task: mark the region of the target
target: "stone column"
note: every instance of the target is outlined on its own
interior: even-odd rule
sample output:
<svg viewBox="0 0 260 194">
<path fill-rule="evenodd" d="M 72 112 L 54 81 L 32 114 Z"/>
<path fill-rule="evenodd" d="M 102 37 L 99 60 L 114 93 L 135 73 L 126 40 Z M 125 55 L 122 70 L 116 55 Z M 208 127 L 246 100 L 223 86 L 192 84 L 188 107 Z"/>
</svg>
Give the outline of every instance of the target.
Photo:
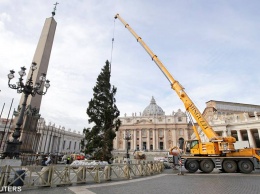
<svg viewBox="0 0 260 194">
<path fill-rule="evenodd" d="M 52 135 L 50 137 L 50 141 L 48 147 L 48 153 L 51 153 L 53 148 L 54 137 L 54 133 L 49 134 Z M 73 148 L 72 141 L 71 143 L 71 148 Z"/>
<path fill-rule="evenodd" d="M 130 150 L 134 150 L 135 149 L 134 146 L 134 129 L 132 129 L 130 130 L 131 138 L 130 143 L 131 141 L 130 146 Z"/>
<path fill-rule="evenodd" d="M 142 150 L 142 130 L 140 128 L 139 135 L 139 149 Z"/>
<path fill-rule="evenodd" d="M 44 148 L 42 148 L 44 144 L 43 140 L 44 142 L 44 133 L 42 129 L 40 132 L 40 138 L 39 142 L 37 146 L 37 151 L 38 153 L 42 152 L 42 149 Z"/>
<path fill-rule="evenodd" d="M 176 128 L 173 128 L 172 133 L 172 142 L 173 140 L 172 146 L 177 146 L 177 139 L 176 132 Z"/>
<path fill-rule="evenodd" d="M 133 137 L 133 142 L 134 146 L 133 144 L 134 148 L 133 149 L 135 150 L 137 146 L 136 145 L 136 137 L 137 139 L 136 134 L 136 129 L 134 129 L 134 130 L 133 134 L 134 132 Z"/>
<path fill-rule="evenodd" d="M 59 138 L 58 136 L 58 152 L 60 153 L 62 149 L 62 144 L 63 144 L 61 135 Z M 81 146 L 80 147 L 81 149 Z"/>
<path fill-rule="evenodd" d="M 147 140 L 146 149 L 149 150 L 150 150 L 150 131 L 151 130 L 147 129 Z"/>
<path fill-rule="evenodd" d="M 156 145 L 155 138 L 155 133 L 156 129 L 154 129 L 152 130 L 153 136 L 153 150 L 155 150 L 155 143 Z"/>
<path fill-rule="evenodd" d="M 126 137 L 126 129 L 124 129 L 123 132 L 123 150 L 126 150 L 126 140 L 124 140 L 124 137 Z"/>
<path fill-rule="evenodd" d="M 159 147 L 159 144 L 158 146 L 159 143 L 159 133 L 158 135 L 159 129 L 156 129 L 155 136 L 155 147 L 157 151 Z"/>
<path fill-rule="evenodd" d="M 243 141 L 242 134 L 241 136 L 241 131 L 239 130 L 237 130 L 237 133 L 238 141 Z"/>
<path fill-rule="evenodd" d="M 51 138 L 51 133 L 48 133 L 46 136 L 47 139 L 45 139 L 45 144 L 44 145 L 45 149 L 44 152 L 47 153 L 48 153 L 49 145 Z"/>
<path fill-rule="evenodd" d="M 42 152 L 46 153 L 47 151 L 47 145 L 49 138 L 49 134 L 48 133 L 44 134 L 44 135 L 43 139 L 44 137 L 42 147 Z"/>
<path fill-rule="evenodd" d="M 249 141 L 250 147 L 255 148 L 256 146 L 253 135 L 250 129 L 247 129 L 247 132 Z"/>
<path fill-rule="evenodd" d="M 44 134 L 43 135 L 43 139 L 41 147 L 41 152 L 47 153 L 46 152 L 46 147 L 48 139 L 47 132 Z"/>
<path fill-rule="evenodd" d="M 164 150 L 167 150 L 167 138 L 168 140 L 167 135 L 167 129 L 164 129 L 164 139 L 163 137 Z"/>
</svg>

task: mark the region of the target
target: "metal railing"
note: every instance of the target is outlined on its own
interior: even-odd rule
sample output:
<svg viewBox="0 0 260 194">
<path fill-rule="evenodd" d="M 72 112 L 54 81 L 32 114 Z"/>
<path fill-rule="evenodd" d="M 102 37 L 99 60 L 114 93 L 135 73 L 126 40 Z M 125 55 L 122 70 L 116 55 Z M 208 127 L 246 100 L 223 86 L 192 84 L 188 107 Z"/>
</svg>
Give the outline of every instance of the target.
<svg viewBox="0 0 260 194">
<path fill-rule="evenodd" d="M 100 165 L 86 166 L 80 166 L 58 165 L 44 166 L 46 167 L 38 166 L 10 166 L 8 165 L 0 167 L 0 187 L 7 186 L 22 186 L 23 189 L 29 188 L 46 187 L 46 186 L 53 187 L 65 185 L 72 185 L 86 183 L 99 183 L 111 180 L 129 179 L 136 178 L 142 176 L 149 176 L 154 174 L 158 174 L 162 172 L 164 168 L 163 162 L 153 161 L 142 162 L 135 164 L 127 164 L 129 163 L 121 164 Z"/>
</svg>

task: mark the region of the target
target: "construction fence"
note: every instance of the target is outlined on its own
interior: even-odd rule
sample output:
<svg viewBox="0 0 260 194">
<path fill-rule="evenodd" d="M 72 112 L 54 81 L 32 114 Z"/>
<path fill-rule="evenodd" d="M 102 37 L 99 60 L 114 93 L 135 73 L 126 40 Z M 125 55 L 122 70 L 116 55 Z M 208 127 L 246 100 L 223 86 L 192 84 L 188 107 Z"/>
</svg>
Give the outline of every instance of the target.
<svg viewBox="0 0 260 194">
<path fill-rule="evenodd" d="M 125 163 L 123 164 L 96 165 L 90 166 L 76 166 L 78 167 L 67 165 L 54 165 L 42 167 L 43 166 L 10 166 L 8 165 L 0 167 L 0 188 L 6 186 L 20 186 L 24 189 L 44 187 L 49 186 L 47 187 L 66 186 L 87 183 L 99 183 L 107 181 L 116 180 L 130 179 L 139 177 L 144 176 L 149 176 L 154 174 L 158 174 L 162 172 L 164 168 L 163 162 L 155 161 L 141 161 L 141 162 L 134 164 Z"/>
</svg>

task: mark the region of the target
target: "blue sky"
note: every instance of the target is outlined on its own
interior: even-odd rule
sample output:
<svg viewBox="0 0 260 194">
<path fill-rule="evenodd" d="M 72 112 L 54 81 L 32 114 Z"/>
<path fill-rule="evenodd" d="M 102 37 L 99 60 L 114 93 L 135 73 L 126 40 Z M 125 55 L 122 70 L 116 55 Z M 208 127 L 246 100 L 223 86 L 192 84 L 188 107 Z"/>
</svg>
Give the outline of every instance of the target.
<svg viewBox="0 0 260 194">
<path fill-rule="evenodd" d="M 112 56 L 112 73 L 111 82 L 117 89 L 117 105 L 122 115 L 142 112 L 149 105 L 152 95 L 167 115 L 179 109 L 184 110 L 184 106 L 170 86 L 169 82 L 144 50 L 118 19 L 114 21 L 114 16 L 118 13 L 133 29 L 159 58 L 172 75 L 176 79 L 184 86 L 187 93 L 201 111 L 205 109 L 205 103 L 210 100 L 216 100 L 260 105 L 259 77 L 260 67 L 259 10 L 260 2 L 255 0 L 247 1 L 234 0 L 216 1 L 201 0 L 195 1 L 187 0 L 181 1 L 173 0 L 161 1 L 149 0 L 137 1 L 101 0 L 97 1 L 91 0 L 78 1 L 74 0 L 63 0 L 58 2 L 55 18 L 57 22 L 57 27 L 48 70 L 47 77 L 51 82 L 51 86 L 47 94 L 42 98 L 41 115 L 48 121 L 80 132 L 85 127 L 89 127 L 86 109 L 92 96 L 97 77 L 106 61 L 111 59 L 112 38 L 114 33 L 114 42 Z M 30 67 L 45 19 L 51 16 L 55 1 L 37 0 L 0 0 L 0 7 L 0 107 L 6 104 L 2 117 L 6 117 L 13 97 L 15 109 L 20 101 L 20 95 L 7 86 L 7 75 L 10 69 L 19 70 L 21 66 Z"/>
</svg>

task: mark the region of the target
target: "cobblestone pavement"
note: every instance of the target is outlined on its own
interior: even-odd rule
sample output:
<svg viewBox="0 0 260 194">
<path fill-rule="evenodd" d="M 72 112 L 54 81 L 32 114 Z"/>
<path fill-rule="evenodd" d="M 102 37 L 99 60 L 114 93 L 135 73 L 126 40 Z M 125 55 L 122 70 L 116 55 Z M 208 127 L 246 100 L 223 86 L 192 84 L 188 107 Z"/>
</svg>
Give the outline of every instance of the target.
<svg viewBox="0 0 260 194">
<path fill-rule="evenodd" d="M 260 170 L 250 174 L 232 173 L 219 173 L 219 170 L 209 174 L 199 173 L 199 172 L 192 174 L 184 172 L 184 175 L 178 175 L 179 171 L 170 169 L 166 169 L 163 174 L 128 180 L 107 182 L 98 184 L 86 184 L 77 186 L 67 187 L 48 188 L 33 190 L 25 190 L 21 193 L 36 194 L 45 194 L 49 193 L 62 194 L 75 194 L 73 193 L 82 194 L 148 194 L 180 194 L 178 193 L 187 194 L 246 194 L 256 194 L 260 193 Z"/>
</svg>

